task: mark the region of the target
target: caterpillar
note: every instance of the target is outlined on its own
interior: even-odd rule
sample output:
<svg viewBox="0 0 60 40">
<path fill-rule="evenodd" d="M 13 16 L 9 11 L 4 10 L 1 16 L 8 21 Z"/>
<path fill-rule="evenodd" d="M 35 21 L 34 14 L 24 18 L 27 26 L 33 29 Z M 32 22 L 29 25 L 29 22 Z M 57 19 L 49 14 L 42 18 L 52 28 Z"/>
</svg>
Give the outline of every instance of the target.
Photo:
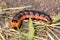
<svg viewBox="0 0 60 40">
<path fill-rule="evenodd" d="M 29 10 L 25 10 L 18 12 L 13 18 L 10 23 L 10 24 L 12 28 L 16 28 L 19 27 L 24 19 L 28 19 L 30 17 L 32 19 L 41 20 L 45 21 L 49 23 L 52 23 L 52 20 L 49 15 L 48 15 L 44 13 L 39 11 Z"/>
</svg>

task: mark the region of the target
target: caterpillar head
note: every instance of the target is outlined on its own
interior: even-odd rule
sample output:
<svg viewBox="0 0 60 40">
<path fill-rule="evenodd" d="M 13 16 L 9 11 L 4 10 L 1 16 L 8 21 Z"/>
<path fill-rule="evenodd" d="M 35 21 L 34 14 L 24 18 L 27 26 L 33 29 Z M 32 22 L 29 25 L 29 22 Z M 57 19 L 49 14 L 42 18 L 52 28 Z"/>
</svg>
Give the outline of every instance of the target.
<svg viewBox="0 0 60 40">
<path fill-rule="evenodd" d="M 18 20 L 11 20 L 10 22 L 10 26 L 13 28 L 18 28 L 20 25 L 20 21 Z"/>
</svg>

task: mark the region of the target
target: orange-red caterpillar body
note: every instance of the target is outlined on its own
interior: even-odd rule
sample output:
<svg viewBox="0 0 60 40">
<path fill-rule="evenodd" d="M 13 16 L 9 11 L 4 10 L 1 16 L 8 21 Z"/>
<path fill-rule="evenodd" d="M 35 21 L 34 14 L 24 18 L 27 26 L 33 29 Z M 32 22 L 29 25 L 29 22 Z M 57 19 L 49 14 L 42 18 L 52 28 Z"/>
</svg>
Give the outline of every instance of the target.
<svg viewBox="0 0 60 40">
<path fill-rule="evenodd" d="M 30 17 L 30 18 L 38 20 L 43 20 L 49 23 L 53 22 L 52 21 L 50 17 L 48 17 L 50 16 L 42 12 L 30 10 L 24 10 L 22 11 L 21 11 L 15 15 L 10 23 L 10 24 L 12 28 L 16 28 L 20 26 L 23 20 Z"/>
</svg>

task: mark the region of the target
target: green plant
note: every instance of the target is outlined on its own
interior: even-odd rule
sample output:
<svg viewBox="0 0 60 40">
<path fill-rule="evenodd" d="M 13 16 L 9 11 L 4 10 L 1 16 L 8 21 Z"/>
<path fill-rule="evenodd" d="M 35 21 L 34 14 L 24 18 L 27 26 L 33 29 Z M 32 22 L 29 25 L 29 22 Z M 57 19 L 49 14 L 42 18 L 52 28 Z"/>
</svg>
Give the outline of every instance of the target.
<svg viewBox="0 0 60 40">
<path fill-rule="evenodd" d="M 35 22 L 35 23 L 34 25 L 31 18 L 29 18 L 29 30 L 27 40 L 33 40 L 34 38 L 34 27 L 39 25 L 41 28 L 41 30 L 44 30 L 46 27 L 47 31 L 46 29 L 46 34 L 49 36 L 51 40 L 55 40 L 54 39 L 51 34 L 51 33 L 58 39 L 59 39 L 55 33 L 51 30 L 52 28 L 50 30 L 49 26 L 50 27 L 56 28 L 54 27 L 59 28 L 60 28 L 60 26 L 56 26 L 59 25 L 60 25 L 60 23 L 56 23 L 60 20 L 60 16 L 57 16 L 56 18 L 52 20 L 53 22 L 53 24 L 43 23 L 42 24 L 39 22 Z M 20 32 L 20 36 L 23 37 L 21 32 L 23 31 L 18 31 Z M 55 31 L 59 32 L 60 33 L 58 30 L 52 29 Z M 24 40 L 20 38 L 18 38 L 21 40 Z M 22 28 L 19 29 L 22 30 Z"/>
<path fill-rule="evenodd" d="M 32 21 L 31 17 L 30 19 L 29 17 L 29 29 L 28 36 L 28 40 L 33 40 L 34 36 L 34 27 Z"/>
</svg>

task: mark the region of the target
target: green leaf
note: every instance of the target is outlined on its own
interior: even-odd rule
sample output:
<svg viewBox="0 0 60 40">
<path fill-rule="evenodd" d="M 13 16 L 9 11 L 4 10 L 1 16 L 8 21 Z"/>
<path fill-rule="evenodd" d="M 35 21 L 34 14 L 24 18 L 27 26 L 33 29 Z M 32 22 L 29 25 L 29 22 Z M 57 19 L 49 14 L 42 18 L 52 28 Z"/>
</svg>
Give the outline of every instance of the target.
<svg viewBox="0 0 60 40">
<path fill-rule="evenodd" d="M 58 16 L 57 17 L 53 19 L 53 23 L 55 23 L 60 20 L 60 15 Z"/>
<path fill-rule="evenodd" d="M 31 18 L 29 18 L 29 29 L 28 36 L 28 40 L 33 40 L 34 36 L 34 29 L 33 24 Z"/>
</svg>

